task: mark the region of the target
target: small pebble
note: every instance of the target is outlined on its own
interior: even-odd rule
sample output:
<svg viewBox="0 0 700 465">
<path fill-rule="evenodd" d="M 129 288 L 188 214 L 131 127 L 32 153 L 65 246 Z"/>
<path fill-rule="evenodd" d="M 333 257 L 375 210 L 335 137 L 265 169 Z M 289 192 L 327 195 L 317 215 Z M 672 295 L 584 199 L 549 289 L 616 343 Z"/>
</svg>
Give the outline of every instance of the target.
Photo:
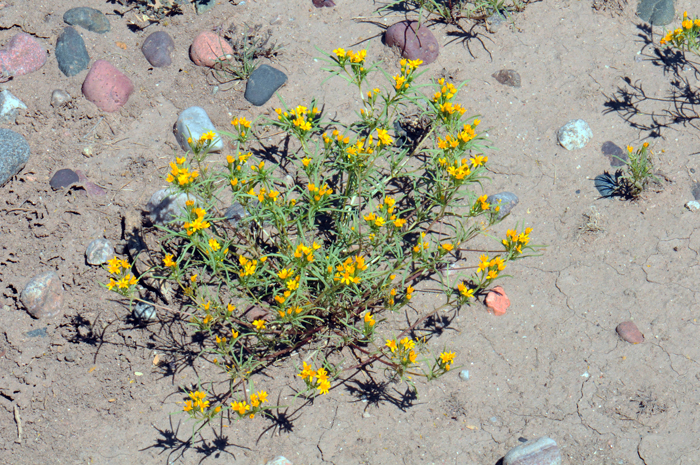
<svg viewBox="0 0 700 465">
<path fill-rule="evenodd" d="M 56 190 L 68 187 L 80 181 L 79 177 L 73 170 L 69 169 L 61 169 L 56 172 L 52 177 L 49 184 L 53 190 Z"/>
<path fill-rule="evenodd" d="M 485 20 L 487 30 L 491 33 L 496 33 L 506 22 L 506 18 L 502 11 L 496 11 L 490 16 Z"/>
<path fill-rule="evenodd" d="M 60 70 L 65 76 L 70 77 L 79 73 L 88 67 L 90 60 L 83 38 L 73 27 L 66 27 L 59 36 L 56 43 L 55 56 Z"/>
<path fill-rule="evenodd" d="M 75 362 L 76 358 L 76 354 L 75 351 L 68 351 L 64 356 L 64 360 L 68 362 Z"/>
<path fill-rule="evenodd" d="M 38 319 L 45 318 L 52 318 L 57 316 L 62 312 L 63 296 L 63 287 L 58 276 L 55 272 L 51 271 L 36 276 L 30 280 L 22 292 L 20 298 L 21 301 L 31 316 Z"/>
<path fill-rule="evenodd" d="M 138 302 L 135 306 L 133 312 L 134 317 L 142 321 L 155 321 L 157 318 L 157 312 L 154 306 L 150 304 L 142 302 Z"/>
<path fill-rule="evenodd" d="M 64 105 L 71 100 L 71 96 L 65 91 L 60 89 L 57 89 L 52 92 L 51 99 L 51 105 L 54 107 L 59 107 Z"/>
<path fill-rule="evenodd" d="M 213 131 L 216 135 L 214 142 L 210 147 L 209 152 L 216 152 L 223 149 L 223 142 L 220 135 L 216 130 L 205 110 L 197 106 L 193 106 L 188 108 L 181 112 L 176 123 L 174 133 L 177 140 L 182 149 L 189 152 L 191 148 L 188 142 L 188 138 L 191 138 L 194 142 L 200 139 L 202 135 L 208 132 Z"/>
<path fill-rule="evenodd" d="M 31 338 L 38 337 L 47 337 L 47 327 L 43 327 L 45 328 L 41 328 L 29 331 L 25 333 L 26 336 Z"/>
<path fill-rule="evenodd" d="M 693 200 L 694 201 L 690 201 L 685 204 L 685 207 L 692 212 L 694 212 L 700 209 L 700 202 Z"/>
<path fill-rule="evenodd" d="M 700 183 L 696 183 L 692 185 L 691 192 L 693 196 L 696 201 L 700 201 Z"/>
<path fill-rule="evenodd" d="M 0 50 L 0 71 L 3 76 L 18 76 L 28 74 L 38 70 L 47 62 L 47 52 L 45 47 L 34 37 L 24 32 L 20 32 L 11 38 L 9 42 Z"/>
<path fill-rule="evenodd" d="M 508 452 L 503 459 L 503 465 L 561 465 L 561 453 L 555 441 L 547 437 L 543 437 L 536 440 L 532 440 L 515 447 Z"/>
<path fill-rule="evenodd" d="M 464 381 L 468 381 L 469 379 L 469 370 L 461 370 L 459 374 L 460 379 Z"/>
<path fill-rule="evenodd" d="M 386 30 L 384 38 L 386 45 L 390 47 L 396 47 L 400 50 L 401 56 L 410 60 L 422 59 L 424 66 L 433 62 L 439 57 L 439 45 L 435 37 L 425 24 L 420 25 L 415 21 L 402 21 L 391 26 Z"/>
<path fill-rule="evenodd" d="M 313 5 L 317 8 L 330 7 L 328 8 L 336 6 L 333 0 L 312 0 Z"/>
<path fill-rule="evenodd" d="M 82 91 L 87 100 L 91 101 L 101 110 L 107 112 L 115 112 L 125 105 L 134 89 L 133 85 L 130 79 L 109 62 L 105 60 L 97 60 L 92 65 L 82 85 Z"/>
<path fill-rule="evenodd" d="M 23 136 L 9 129 L 0 128 L 0 186 L 4 185 L 9 179 L 17 174 L 25 165 L 29 159 L 30 155 L 30 148 L 28 143 Z"/>
<path fill-rule="evenodd" d="M 497 286 L 492 289 L 494 290 L 489 291 L 486 297 L 485 302 L 488 308 L 492 310 L 495 316 L 501 316 L 505 314 L 507 309 L 510 305 L 510 301 L 505 292 L 501 286 Z"/>
<path fill-rule="evenodd" d="M 644 342 L 644 336 L 639 330 L 634 322 L 630 321 L 626 321 L 621 323 L 617 326 L 616 331 L 621 338 L 627 342 L 634 344 L 638 344 Z"/>
<path fill-rule="evenodd" d="M 500 193 L 494 194 L 487 197 L 487 201 L 490 205 L 490 208 L 493 209 L 497 206 L 501 207 L 500 208 L 497 215 L 497 219 L 500 220 L 510 213 L 515 206 L 519 203 L 518 197 L 514 194 L 510 192 L 502 192 Z"/>
<path fill-rule="evenodd" d="M 0 92 L 0 124 L 7 123 L 15 124 L 18 110 L 23 109 L 27 109 L 26 105 L 6 89 Z"/>
<path fill-rule="evenodd" d="M 146 206 L 151 222 L 159 225 L 163 225 L 178 218 L 186 215 L 187 211 L 186 201 L 190 199 L 196 201 L 194 196 L 183 193 L 177 194 L 169 188 L 165 188 L 154 193 Z"/>
<path fill-rule="evenodd" d="M 86 251 L 86 259 L 88 264 L 93 265 L 100 265 L 106 263 L 110 258 L 114 256 L 114 248 L 109 240 L 103 238 L 99 238 L 90 242 Z"/>
<path fill-rule="evenodd" d="M 267 462 L 266 465 L 293 465 L 291 461 L 282 456 L 278 456 L 274 458 L 274 459 Z"/>
<path fill-rule="evenodd" d="M 503 69 L 492 75 L 499 83 L 516 88 L 521 88 L 521 77 L 517 71 L 509 69 Z"/>
<path fill-rule="evenodd" d="M 620 167 L 625 165 L 628 160 L 628 156 L 627 152 L 612 142 L 611 141 L 607 141 L 602 144 L 601 150 L 604 156 L 608 157 L 610 161 L 611 167 Z"/>
<path fill-rule="evenodd" d="M 87 7 L 76 7 L 64 12 L 63 19 L 66 24 L 79 26 L 92 32 L 101 33 L 109 32 L 111 28 L 109 21 L 105 15 L 100 11 L 96 9 Z"/>
<path fill-rule="evenodd" d="M 175 47 L 175 43 L 169 34 L 164 31 L 158 31 L 151 34 L 145 39 L 141 48 L 143 54 L 150 64 L 155 67 L 166 67 L 172 64 L 172 60 L 171 56 Z"/>
<path fill-rule="evenodd" d="M 227 55 L 233 55 L 233 50 L 229 43 L 222 37 L 211 31 L 203 31 L 194 40 L 190 48 L 190 59 L 198 66 L 214 67 L 218 62 L 226 59 Z"/>
<path fill-rule="evenodd" d="M 196 13 L 199 15 L 203 14 L 208 11 L 214 7 L 216 3 L 215 0 L 194 0 Z"/>
<path fill-rule="evenodd" d="M 559 129 L 557 135 L 559 143 L 568 150 L 581 149 L 589 142 L 593 135 L 589 125 L 583 120 L 579 119 L 577 120 L 571 120 Z"/>
<path fill-rule="evenodd" d="M 267 65 L 262 65 L 255 70 L 250 76 L 247 82 L 244 98 L 257 107 L 264 105 L 287 80 L 286 74 L 279 70 Z"/>
</svg>

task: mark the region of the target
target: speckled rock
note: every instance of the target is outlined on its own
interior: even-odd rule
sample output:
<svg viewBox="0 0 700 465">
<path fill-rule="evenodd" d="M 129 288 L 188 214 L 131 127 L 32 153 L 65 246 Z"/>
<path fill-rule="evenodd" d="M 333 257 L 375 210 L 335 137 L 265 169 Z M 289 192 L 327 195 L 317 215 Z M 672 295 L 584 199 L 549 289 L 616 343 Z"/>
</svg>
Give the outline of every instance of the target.
<svg viewBox="0 0 700 465">
<path fill-rule="evenodd" d="M 178 194 L 169 188 L 165 188 L 154 193 L 151 198 L 146 207 L 151 221 L 155 224 L 163 225 L 180 217 L 186 216 L 187 208 L 186 204 L 187 200 L 197 200 L 194 196 L 183 193 Z"/>
<path fill-rule="evenodd" d="M 504 85 L 516 88 L 521 88 L 521 78 L 518 72 L 514 70 L 510 69 L 504 69 L 497 72 L 492 75 L 498 82 Z"/>
<path fill-rule="evenodd" d="M 634 322 L 630 321 L 626 321 L 621 323 L 617 326 L 616 331 L 621 338 L 627 342 L 634 344 L 638 344 L 644 342 L 644 336 L 639 330 Z"/>
<path fill-rule="evenodd" d="M 386 44 L 391 47 L 397 47 L 403 57 L 411 60 L 420 59 L 426 65 L 435 61 L 439 55 L 439 45 L 435 37 L 425 24 L 420 25 L 415 21 L 402 21 L 391 26 L 386 30 L 384 39 Z"/>
<path fill-rule="evenodd" d="M 66 27 L 59 36 L 56 44 L 55 55 L 60 71 L 68 77 L 73 76 L 88 68 L 90 60 L 83 38 L 73 27 Z"/>
<path fill-rule="evenodd" d="M 9 92 L 9 90 L 5 89 L 0 94 L 0 124 L 7 123 L 15 124 L 18 110 L 27 109 L 27 106 L 19 99 Z"/>
<path fill-rule="evenodd" d="M 11 38 L 9 42 L 0 50 L 0 71 L 2 75 L 6 77 L 23 75 L 31 73 L 41 68 L 47 62 L 47 52 L 45 47 L 34 37 L 24 32 L 20 32 Z"/>
<path fill-rule="evenodd" d="M 106 60 L 97 60 L 93 64 L 85 79 L 82 88 L 83 95 L 101 110 L 107 112 L 115 112 L 125 105 L 134 89 L 132 82 L 128 77 Z"/>
<path fill-rule="evenodd" d="M 518 197 L 514 194 L 510 192 L 503 192 L 494 194 L 487 197 L 487 201 L 490 205 L 490 209 L 494 210 L 496 206 L 500 207 L 497 214 L 497 219 L 500 220 L 510 213 L 515 206 L 519 203 Z"/>
<path fill-rule="evenodd" d="M 21 135 L 9 129 L 0 128 L 0 186 L 4 185 L 10 178 L 18 173 L 25 165 L 29 159 L 30 155 L 30 148 L 25 138 Z"/>
<path fill-rule="evenodd" d="M 485 299 L 485 303 L 492 313 L 497 316 L 501 316 L 505 314 L 507 310 L 511 303 L 504 290 L 501 286 L 497 286 L 493 288 L 493 290 L 489 291 Z"/>
<path fill-rule="evenodd" d="M 543 437 L 536 440 L 528 441 L 510 450 L 503 459 L 503 465 L 561 465 L 561 453 L 555 441 L 547 437 Z"/>
<path fill-rule="evenodd" d="M 90 242 L 86 251 L 86 259 L 88 264 L 93 265 L 100 265 L 106 263 L 110 258 L 114 256 L 114 248 L 109 240 L 103 238 L 99 238 Z"/>
<path fill-rule="evenodd" d="M 20 299 L 30 315 L 37 319 L 44 318 L 52 318 L 61 314 L 63 310 L 62 306 L 63 302 L 63 287 L 58 276 L 55 272 L 51 271 L 34 277 L 26 286 L 21 294 Z"/>
<path fill-rule="evenodd" d="M 255 70 L 250 76 L 247 82 L 244 98 L 257 107 L 265 104 L 283 84 L 287 81 L 287 77 L 285 73 L 268 65 L 262 65 Z"/>
<path fill-rule="evenodd" d="M 226 59 L 228 55 L 233 55 L 233 49 L 225 39 L 211 31 L 203 31 L 194 40 L 190 48 L 190 57 L 195 64 L 199 66 L 213 67 L 218 61 Z"/>
<path fill-rule="evenodd" d="M 100 11 L 96 9 L 87 7 L 76 7 L 64 12 L 63 19 L 66 24 L 79 26 L 92 32 L 101 33 L 105 33 L 110 31 L 111 27 L 109 22 L 105 15 Z"/>
<path fill-rule="evenodd" d="M 61 169 L 56 172 L 52 177 L 49 183 L 51 188 L 54 190 L 57 190 L 68 187 L 79 182 L 80 181 L 79 177 L 77 173 L 70 169 Z"/>
<path fill-rule="evenodd" d="M 171 36 L 166 31 L 158 31 L 149 35 L 144 41 L 141 48 L 143 54 L 152 66 L 157 67 L 166 67 L 172 64 L 172 60 L 171 56 L 175 48 L 175 44 Z"/>
<path fill-rule="evenodd" d="M 203 134 L 213 131 L 216 135 L 214 142 L 209 149 L 210 152 L 216 152 L 223 149 L 223 141 L 220 135 L 216 130 L 208 115 L 204 109 L 198 106 L 194 106 L 188 108 L 181 112 L 176 123 L 174 134 L 179 144 L 183 150 L 187 151 L 191 150 L 188 140 L 190 138 L 194 141 L 199 140 Z"/>
<path fill-rule="evenodd" d="M 561 145 L 568 150 L 581 149 L 589 142 L 593 135 L 589 125 L 584 120 L 578 119 L 570 121 L 560 128 L 557 134 L 558 140 Z"/>
<path fill-rule="evenodd" d="M 152 304 L 143 302 L 138 302 L 135 306 L 133 312 L 134 317 L 139 320 L 144 321 L 153 321 L 157 320 L 157 313 L 156 309 Z"/>
</svg>

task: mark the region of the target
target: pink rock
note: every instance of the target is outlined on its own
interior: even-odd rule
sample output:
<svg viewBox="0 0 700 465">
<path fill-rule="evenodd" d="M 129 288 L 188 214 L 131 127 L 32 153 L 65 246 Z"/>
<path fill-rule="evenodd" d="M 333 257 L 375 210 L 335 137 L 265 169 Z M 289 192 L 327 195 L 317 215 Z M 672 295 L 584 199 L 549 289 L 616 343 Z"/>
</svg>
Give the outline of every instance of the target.
<svg viewBox="0 0 700 465">
<path fill-rule="evenodd" d="M 217 61 L 225 59 L 226 55 L 233 55 L 233 49 L 224 38 L 210 31 L 203 31 L 194 40 L 190 48 L 190 57 L 196 65 L 201 66 L 213 67 Z"/>
<path fill-rule="evenodd" d="M 425 24 L 420 25 L 415 21 L 401 21 L 389 27 L 385 33 L 385 44 L 391 47 L 397 47 L 400 51 L 402 56 L 410 60 L 420 59 L 426 65 L 435 61 L 439 55 L 439 45 L 435 37 Z"/>
<path fill-rule="evenodd" d="M 30 35 L 23 32 L 20 32 L 11 38 L 9 42 L 0 51 L 0 69 L 3 77 L 17 76 L 31 73 L 41 68 L 47 62 L 47 52 L 45 48 L 37 39 Z"/>
<path fill-rule="evenodd" d="M 82 88 L 83 95 L 101 110 L 107 112 L 114 112 L 121 108 L 127 101 L 134 89 L 132 82 L 128 77 L 107 61 L 103 60 L 97 60 L 93 64 L 85 79 Z"/>
<path fill-rule="evenodd" d="M 638 344 L 644 342 L 644 337 L 635 324 L 631 321 L 626 321 L 621 323 L 617 326 L 616 330 L 619 336 L 624 340 L 630 343 L 634 344 Z"/>
<path fill-rule="evenodd" d="M 494 315 L 499 316 L 504 315 L 507 309 L 510 305 L 510 300 L 506 295 L 503 288 L 497 285 L 493 290 L 489 291 L 485 300 L 486 305 L 493 311 Z"/>
</svg>

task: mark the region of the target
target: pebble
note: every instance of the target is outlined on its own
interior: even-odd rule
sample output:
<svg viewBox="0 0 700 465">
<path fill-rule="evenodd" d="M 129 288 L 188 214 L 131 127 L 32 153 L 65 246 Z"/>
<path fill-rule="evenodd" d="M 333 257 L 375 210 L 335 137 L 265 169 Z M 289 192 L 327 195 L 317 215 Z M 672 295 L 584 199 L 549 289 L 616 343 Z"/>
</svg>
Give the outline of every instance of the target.
<svg viewBox="0 0 700 465">
<path fill-rule="evenodd" d="M 197 106 L 193 106 L 188 108 L 181 112 L 176 123 L 174 133 L 177 140 L 182 149 L 187 151 L 191 150 L 188 140 L 190 138 L 194 141 L 199 140 L 202 135 L 208 132 L 213 131 L 216 135 L 214 142 L 210 147 L 209 152 L 216 152 L 223 149 L 223 141 L 220 135 L 216 130 L 205 110 Z"/>
<path fill-rule="evenodd" d="M 503 459 L 503 465 L 561 465 L 561 456 L 560 451 L 555 441 L 547 437 L 541 437 L 539 439 L 528 441 L 510 450 Z"/>
<path fill-rule="evenodd" d="M 568 150 L 581 149 L 589 142 L 593 135 L 589 125 L 584 120 L 578 119 L 576 120 L 571 120 L 559 129 L 557 135 L 559 143 Z"/>
<path fill-rule="evenodd" d="M 44 46 L 34 37 L 24 32 L 20 32 L 11 38 L 9 42 L 0 51 L 0 70 L 3 76 L 18 76 L 28 74 L 38 70 L 47 62 L 47 52 Z"/>
<path fill-rule="evenodd" d="M 54 107 L 59 107 L 64 105 L 73 98 L 65 90 L 57 89 L 52 92 L 51 99 L 51 105 Z"/>
<path fill-rule="evenodd" d="M 151 222 L 155 224 L 163 225 L 180 217 L 185 215 L 187 211 L 186 201 L 190 199 L 197 201 L 194 196 L 183 193 L 177 194 L 169 188 L 165 188 L 154 193 L 146 206 Z"/>
<path fill-rule="evenodd" d="M 88 73 L 82 86 L 82 91 L 85 97 L 94 104 L 101 110 L 107 112 L 113 112 L 118 110 L 125 105 L 134 89 L 132 82 L 128 77 L 106 60 L 97 60 L 93 64 Z"/>
<path fill-rule="evenodd" d="M 17 115 L 19 109 L 27 109 L 26 105 L 6 89 L 0 92 L 0 124 L 7 123 L 15 124 Z"/>
<path fill-rule="evenodd" d="M 700 201 L 700 183 L 696 183 L 692 185 L 691 192 L 693 196 L 696 201 Z"/>
<path fill-rule="evenodd" d="M 60 70 L 65 76 L 70 77 L 79 73 L 88 67 L 90 60 L 83 38 L 73 27 L 66 27 L 59 36 L 56 43 L 55 56 Z"/>
<path fill-rule="evenodd" d="M 32 330 L 25 333 L 26 336 L 31 338 L 38 337 L 47 337 L 47 327 L 43 327 L 38 329 Z"/>
<path fill-rule="evenodd" d="M 492 210 L 496 206 L 500 206 L 500 208 L 497 215 L 497 219 L 500 220 L 510 213 L 513 208 L 519 203 L 518 197 L 514 194 L 510 192 L 503 192 L 494 194 L 487 197 L 487 201 L 491 206 Z"/>
<path fill-rule="evenodd" d="M 261 106 L 265 104 L 283 84 L 287 82 L 287 77 L 285 73 L 268 65 L 261 65 L 252 73 L 248 79 L 244 96 L 246 100 L 256 106 Z"/>
<path fill-rule="evenodd" d="M 505 314 L 507 309 L 510 305 L 510 301 L 505 292 L 501 286 L 497 286 L 492 289 L 494 290 L 489 291 L 486 297 L 485 302 L 488 308 L 492 310 L 495 316 L 501 316 Z"/>
<path fill-rule="evenodd" d="M 215 0 L 194 0 L 196 12 L 199 15 L 204 13 L 208 11 L 214 7 L 216 3 Z"/>
<path fill-rule="evenodd" d="M 608 157 L 610 161 L 611 167 L 620 167 L 625 165 L 628 160 L 628 156 L 627 152 L 618 146 L 614 143 L 610 141 L 607 141 L 602 144 L 601 150 L 604 156 Z"/>
<path fill-rule="evenodd" d="M 157 312 L 155 308 L 152 304 L 143 302 L 138 302 L 135 306 L 133 312 L 134 317 L 139 320 L 144 321 L 155 321 L 157 318 Z"/>
<path fill-rule="evenodd" d="M 68 187 L 79 182 L 80 181 L 79 177 L 73 170 L 69 169 L 61 169 L 56 172 L 52 177 L 49 183 L 52 189 L 56 190 Z"/>
<path fill-rule="evenodd" d="M 468 381 L 469 379 L 469 370 L 461 370 L 459 374 L 459 378 L 464 381 Z"/>
<path fill-rule="evenodd" d="M 9 129 L 0 128 L 0 186 L 4 185 L 10 178 L 18 173 L 25 165 L 29 159 L 30 155 L 30 148 L 25 138 L 21 135 Z"/>
<path fill-rule="evenodd" d="M 336 6 L 333 0 L 313 0 L 313 5 L 317 8 L 329 7 L 330 8 Z"/>
<path fill-rule="evenodd" d="M 685 204 L 685 207 L 692 212 L 694 212 L 700 209 L 700 202 L 693 200 L 694 201 L 690 201 Z"/>
<path fill-rule="evenodd" d="M 274 458 L 274 459 L 267 462 L 266 465 L 293 465 L 291 461 L 282 456 L 278 456 Z"/>
<path fill-rule="evenodd" d="M 232 226 L 236 227 L 241 220 L 250 215 L 240 203 L 236 202 L 225 211 L 224 216 L 229 222 Z"/>
<path fill-rule="evenodd" d="M 145 39 L 141 48 L 142 53 L 151 65 L 155 67 L 166 67 L 172 64 L 172 60 L 171 56 L 175 48 L 175 44 L 171 36 L 166 31 L 158 31 L 151 34 Z"/>
<path fill-rule="evenodd" d="M 385 33 L 385 42 L 387 46 L 400 48 L 402 57 L 412 60 L 422 59 L 424 66 L 433 62 L 439 57 L 439 45 L 435 37 L 425 24 L 419 26 L 419 23 L 415 21 L 402 21 L 389 27 Z"/>
<path fill-rule="evenodd" d="M 79 26 L 92 32 L 101 33 L 109 32 L 111 28 L 107 17 L 100 11 L 96 9 L 87 7 L 77 7 L 69 10 L 64 13 L 63 18 L 64 22 L 70 25 Z"/>
<path fill-rule="evenodd" d="M 674 4 L 673 0 L 640 0 L 637 10 L 637 14 L 642 20 L 647 22 L 654 26 L 664 26 L 669 24 L 673 21 L 675 14 Z"/>
<path fill-rule="evenodd" d="M 198 66 L 213 67 L 217 62 L 227 58 L 227 55 L 233 55 L 233 50 L 229 43 L 222 37 L 211 31 L 203 31 L 194 40 L 190 48 L 190 59 Z"/>
<path fill-rule="evenodd" d="M 503 69 L 492 75 L 499 83 L 516 88 L 521 88 L 521 78 L 518 72 L 514 70 L 508 69 Z"/>
<path fill-rule="evenodd" d="M 63 296 L 63 287 L 57 274 L 53 270 L 36 276 L 26 285 L 21 294 L 20 299 L 30 315 L 35 318 L 52 318 L 57 316 L 62 312 Z"/>
<path fill-rule="evenodd" d="M 644 336 L 639 330 L 634 322 L 630 321 L 626 321 L 621 323 L 617 326 L 616 331 L 621 338 L 627 342 L 634 344 L 638 344 L 644 342 Z"/>
<path fill-rule="evenodd" d="M 99 238 L 90 242 L 86 251 L 86 259 L 88 264 L 93 265 L 100 265 L 106 263 L 109 259 L 115 255 L 114 248 L 109 240 L 103 238 Z"/>
<path fill-rule="evenodd" d="M 506 18 L 502 11 L 496 11 L 490 16 L 485 20 L 487 30 L 491 33 L 496 33 L 506 22 Z"/>
<path fill-rule="evenodd" d="M 617 174 L 616 175 L 612 175 L 606 172 L 603 174 L 599 175 L 594 178 L 594 183 L 595 187 L 603 198 L 607 198 L 612 197 L 618 194 L 618 190 L 620 187 Z"/>
</svg>

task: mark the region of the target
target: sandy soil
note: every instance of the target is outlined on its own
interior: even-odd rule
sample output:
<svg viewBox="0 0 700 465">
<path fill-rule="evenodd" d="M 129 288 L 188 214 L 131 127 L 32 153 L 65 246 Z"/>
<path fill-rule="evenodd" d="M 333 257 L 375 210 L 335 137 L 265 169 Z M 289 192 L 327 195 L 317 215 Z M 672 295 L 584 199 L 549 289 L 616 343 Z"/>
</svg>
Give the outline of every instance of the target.
<svg viewBox="0 0 700 465">
<path fill-rule="evenodd" d="M 505 317 L 494 317 L 478 304 L 438 323 L 443 334 L 430 344 L 455 348 L 458 362 L 471 372 L 467 383 L 454 374 L 420 387 L 417 400 L 405 396 L 405 386 L 387 383 L 380 372 L 340 385 L 311 405 L 292 404 L 294 373 L 284 367 L 260 382 L 286 406 L 274 421 L 263 418 L 205 429 L 203 438 L 190 442 L 191 427 L 181 413 L 179 386 L 189 385 L 209 369 L 196 356 L 191 342 L 172 318 L 146 326 L 131 321 L 126 310 L 97 285 L 107 279 L 104 270 L 85 264 L 84 249 L 97 236 L 123 243 L 123 221 L 138 215 L 159 185 L 177 147 L 172 128 L 181 109 L 201 104 L 218 127 L 226 127 L 232 116 L 268 115 L 279 103 L 276 97 L 263 107 L 253 107 L 243 99 L 241 85 L 212 94 L 212 77 L 188 59 L 187 49 L 198 31 L 229 25 L 262 24 L 285 49 L 273 64 L 288 73 L 289 82 L 280 92 L 289 105 L 304 104 L 314 96 L 343 119 L 360 107 L 339 78 L 325 82 L 317 49 L 362 48 L 391 71 L 398 67 L 397 57 L 380 42 L 383 27 L 404 18 L 402 13 L 374 14 L 379 5 L 369 0 L 336 0 L 336 8 L 315 9 L 309 0 L 249 0 L 239 5 L 223 2 L 201 17 L 191 10 L 141 31 L 130 24 L 145 25 L 118 3 L 90 0 L 80 3 L 108 12 L 113 30 L 103 35 L 81 31 L 92 59 L 106 58 L 134 80 L 136 92 L 121 111 L 105 115 L 80 95 L 86 71 L 66 79 L 52 55 L 40 71 L 3 84 L 29 107 L 11 128 L 28 139 L 33 155 L 23 171 L 0 190 L 0 463 L 94 464 L 223 463 L 261 464 L 280 454 L 300 464 L 494 464 L 522 438 L 550 437 L 557 441 L 568 464 L 697 464 L 700 447 L 698 309 L 700 217 L 684 208 L 700 169 L 697 122 L 698 64 L 660 57 L 656 44 L 662 35 L 634 18 L 635 3 L 618 16 L 593 11 L 590 0 L 549 0 L 532 4 L 494 35 L 466 20 L 461 30 L 439 24 L 431 26 L 443 49 L 426 76 L 470 81 L 460 100 L 471 112 L 480 114 L 498 151 L 489 154 L 493 179 L 486 192 L 512 191 L 521 202 L 499 228 L 503 230 L 519 222 L 534 228 L 533 242 L 548 245 L 542 256 L 512 264 L 512 278 L 501 282 L 513 303 Z M 591 179 L 611 167 L 599 148 L 608 139 L 620 146 L 650 142 L 665 182 L 637 202 L 599 199 Z M 0 11 L 0 44 L 22 29 L 53 47 L 63 26 L 62 15 L 74 2 L 8 0 Z M 19 304 L 19 294 L 32 275 L 55 269 L 66 288 L 66 314 L 53 321 L 33 320 Z M 88 197 L 82 190 L 52 191 L 47 180 L 60 168 L 80 169 L 109 192 L 106 197 Z M 177 42 L 172 67 L 152 69 L 139 48 L 147 35 L 162 28 Z M 556 143 L 556 130 L 577 117 L 588 121 L 595 137 L 584 149 L 568 152 Z M 632 345 L 617 338 L 616 324 L 632 318 L 647 338 L 644 344 Z M 504 68 L 516 69 L 523 78 L 519 90 L 501 85 L 490 75 Z M 58 110 L 49 105 L 52 90 L 62 88 L 74 97 L 71 104 Z M 434 308 L 430 295 L 415 295 L 412 310 L 419 314 Z M 48 337 L 27 337 L 26 332 L 46 327 Z M 691 10 L 691 0 L 678 0 L 677 11 Z M 18 443 L 15 410 L 21 415 L 22 439 Z M 167 363 L 152 365 L 156 354 Z"/>
</svg>

